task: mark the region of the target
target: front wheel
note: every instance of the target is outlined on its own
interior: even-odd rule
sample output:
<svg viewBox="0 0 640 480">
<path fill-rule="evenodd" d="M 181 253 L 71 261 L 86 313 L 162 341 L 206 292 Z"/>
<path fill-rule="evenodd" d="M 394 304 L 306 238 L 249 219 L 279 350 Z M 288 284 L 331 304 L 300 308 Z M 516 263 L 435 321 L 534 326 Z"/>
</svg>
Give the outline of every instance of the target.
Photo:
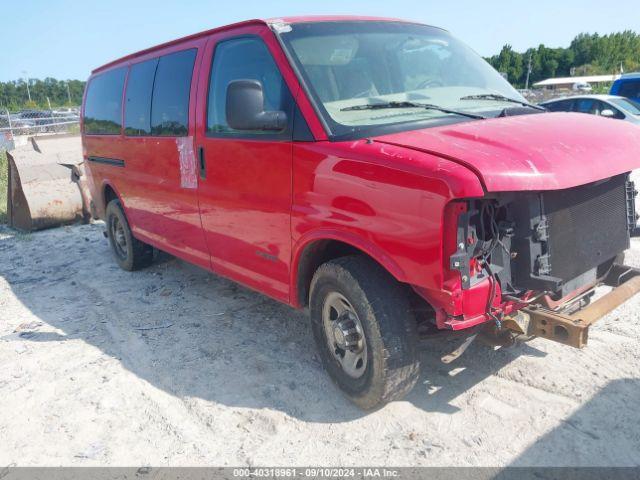
<svg viewBox="0 0 640 480">
<path fill-rule="evenodd" d="M 381 266 L 363 256 L 349 256 L 327 262 L 319 267 L 313 278 L 310 291 L 310 310 L 313 334 L 324 366 L 333 380 L 351 401 L 364 409 L 373 409 L 391 401 L 400 399 L 413 388 L 419 377 L 419 364 L 416 346 L 416 323 L 410 307 L 406 292 Z"/>
</svg>

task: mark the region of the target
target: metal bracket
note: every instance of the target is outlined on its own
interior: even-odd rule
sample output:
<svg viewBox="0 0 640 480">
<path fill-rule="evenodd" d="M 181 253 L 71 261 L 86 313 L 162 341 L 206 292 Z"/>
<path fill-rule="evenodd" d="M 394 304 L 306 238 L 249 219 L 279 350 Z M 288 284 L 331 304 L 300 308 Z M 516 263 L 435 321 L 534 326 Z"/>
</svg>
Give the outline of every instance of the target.
<svg viewBox="0 0 640 480">
<path fill-rule="evenodd" d="M 536 260 L 536 274 L 542 276 L 551 274 L 551 259 L 549 253 L 538 256 Z"/>
<path fill-rule="evenodd" d="M 640 291 L 640 270 L 622 265 L 615 265 L 604 283 L 610 285 L 617 285 L 611 291 L 588 306 L 569 315 L 546 309 L 537 304 L 527 306 L 515 314 L 505 317 L 505 327 L 518 333 L 545 338 L 577 348 L 582 348 L 587 344 L 589 327 L 594 323 L 632 297 Z M 524 313 L 528 318 L 521 317 Z"/>
<path fill-rule="evenodd" d="M 459 251 L 450 256 L 450 267 L 452 270 L 456 270 L 460 271 L 461 276 L 462 288 L 467 290 L 470 286 L 470 277 L 469 256 L 466 251 Z"/>
<path fill-rule="evenodd" d="M 523 309 L 523 313 L 529 317 L 528 328 L 526 334 L 544 338 L 578 348 L 582 348 L 587 344 L 588 338 L 588 324 L 584 323 L 581 319 L 576 319 L 571 316 L 566 315 L 545 309 L 537 305 L 532 305 Z"/>
<path fill-rule="evenodd" d="M 549 225 L 546 217 L 542 216 L 540 222 L 536 226 L 534 230 L 534 237 L 537 242 L 547 242 L 549 239 Z"/>
<path fill-rule="evenodd" d="M 621 285 L 632 278 L 640 275 L 640 269 L 623 265 L 618 264 L 614 264 L 609 271 L 603 282 L 604 284 L 609 286 L 616 287 Z"/>
<path fill-rule="evenodd" d="M 471 254 L 478 240 L 474 229 L 469 224 L 469 218 L 477 212 L 471 211 L 460 214 L 457 229 L 457 249 L 455 253 L 450 256 L 450 269 L 459 271 L 461 276 L 461 285 L 463 289 L 469 289 L 471 285 L 471 277 L 470 266 Z M 468 238 L 472 238 L 472 243 L 468 243 Z"/>
<path fill-rule="evenodd" d="M 638 193 L 636 189 L 633 181 L 627 180 L 625 185 L 627 214 L 627 226 L 629 231 L 631 232 L 632 236 L 639 236 L 637 222 L 637 217 L 635 205 L 635 198 Z"/>
</svg>

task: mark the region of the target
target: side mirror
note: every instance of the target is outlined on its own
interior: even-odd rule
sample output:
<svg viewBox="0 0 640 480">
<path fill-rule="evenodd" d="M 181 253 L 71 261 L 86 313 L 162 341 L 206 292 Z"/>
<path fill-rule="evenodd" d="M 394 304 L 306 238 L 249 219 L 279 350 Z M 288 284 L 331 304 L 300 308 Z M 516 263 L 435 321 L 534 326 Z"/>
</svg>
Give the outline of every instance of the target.
<svg viewBox="0 0 640 480">
<path fill-rule="evenodd" d="M 283 130 L 287 124 L 287 117 L 284 111 L 264 111 L 264 97 L 263 88 L 261 82 L 254 80 L 243 79 L 230 82 L 227 88 L 226 99 L 226 117 L 228 125 L 235 130 L 241 130 L 250 131 L 254 130 L 269 131 L 276 131 Z"/>
<path fill-rule="evenodd" d="M 613 110 L 609 109 L 605 109 L 600 112 L 600 116 L 611 118 L 615 117 L 615 114 Z"/>
</svg>

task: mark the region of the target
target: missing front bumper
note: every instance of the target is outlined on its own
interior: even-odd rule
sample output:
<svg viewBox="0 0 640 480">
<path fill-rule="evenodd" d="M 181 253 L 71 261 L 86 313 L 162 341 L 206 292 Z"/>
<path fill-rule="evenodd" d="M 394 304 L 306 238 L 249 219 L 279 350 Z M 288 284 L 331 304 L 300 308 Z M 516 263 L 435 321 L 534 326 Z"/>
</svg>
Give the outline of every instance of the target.
<svg viewBox="0 0 640 480">
<path fill-rule="evenodd" d="M 534 304 L 528 306 L 506 318 L 503 323 L 504 327 L 520 335 L 541 337 L 581 349 L 587 344 L 589 327 L 601 318 L 628 300 L 640 291 L 640 269 L 630 267 L 622 265 L 614 265 L 603 284 L 615 287 L 611 291 L 586 307 L 572 314 L 566 314 L 546 309 L 542 305 Z"/>
</svg>

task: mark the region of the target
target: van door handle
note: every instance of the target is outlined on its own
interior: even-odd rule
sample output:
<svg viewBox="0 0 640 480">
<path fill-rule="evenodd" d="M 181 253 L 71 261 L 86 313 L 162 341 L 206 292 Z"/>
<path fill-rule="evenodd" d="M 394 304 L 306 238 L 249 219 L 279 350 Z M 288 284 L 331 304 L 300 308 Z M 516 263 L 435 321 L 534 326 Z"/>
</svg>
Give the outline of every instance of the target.
<svg viewBox="0 0 640 480">
<path fill-rule="evenodd" d="M 200 146 L 198 149 L 198 157 L 199 161 L 200 177 L 203 179 L 207 178 L 206 177 L 206 163 L 205 158 L 204 147 Z"/>
</svg>

